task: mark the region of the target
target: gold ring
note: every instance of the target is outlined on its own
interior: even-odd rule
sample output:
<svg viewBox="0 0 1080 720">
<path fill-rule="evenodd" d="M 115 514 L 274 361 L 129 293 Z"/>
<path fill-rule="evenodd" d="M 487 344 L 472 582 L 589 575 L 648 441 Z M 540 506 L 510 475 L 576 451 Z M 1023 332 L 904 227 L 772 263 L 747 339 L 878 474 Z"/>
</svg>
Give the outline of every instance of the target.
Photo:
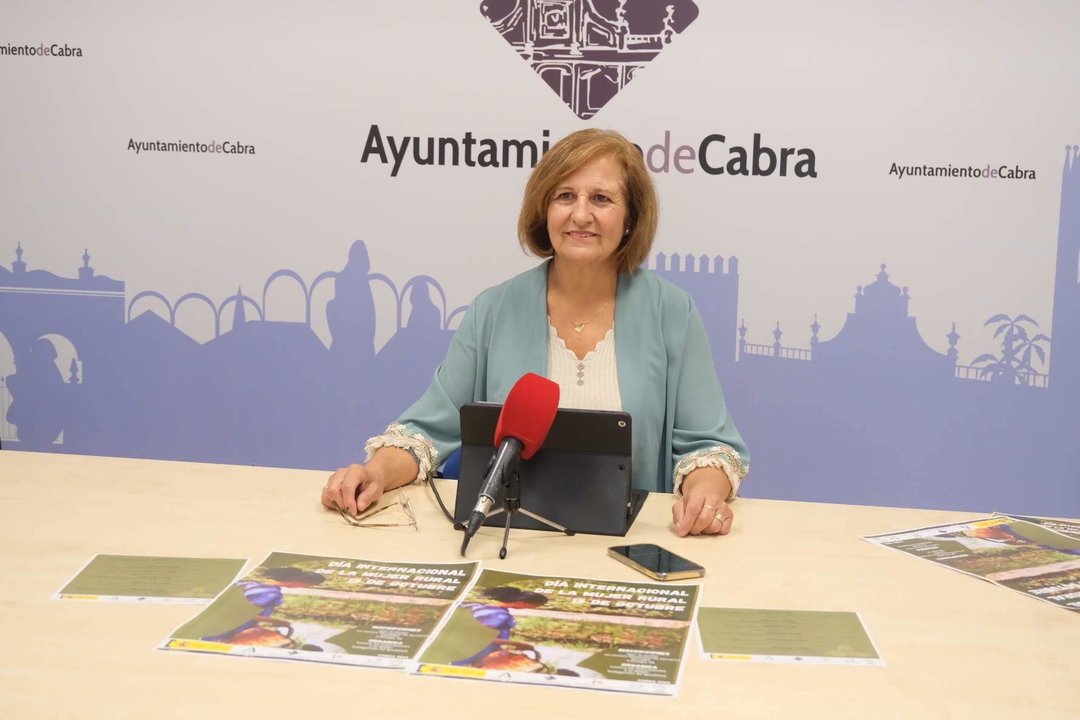
<svg viewBox="0 0 1080 720">
<path fill-rule="evenodd" d="M 714 519 L 717 520 L 721 522 L 721 525 L 724 521 L 723 515 L 721 512 L 717 511 L 714 515 Z"/>
<path fill-rule="evenodd" d="M 707 504 L 703 504 L 703 508 L 707 510 L 716 511 L 716 508 Z"/>
</svg>

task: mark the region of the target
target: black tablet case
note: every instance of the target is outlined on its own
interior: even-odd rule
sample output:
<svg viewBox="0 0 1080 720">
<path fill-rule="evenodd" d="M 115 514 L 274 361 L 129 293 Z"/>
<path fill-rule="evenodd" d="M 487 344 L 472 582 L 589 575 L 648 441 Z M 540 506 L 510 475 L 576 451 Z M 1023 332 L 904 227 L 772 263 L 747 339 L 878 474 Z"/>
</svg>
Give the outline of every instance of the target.
<svg viewBox="0 0 1080 720">
<path fill-rule="evenodd" d="M 521 508 L 580 533 L 624 536 L 648 494 L 632 489 L 631 456 L 631 417 L 625 412 L 560 409 L 541 449 L 531 459 L 522 461 L 519 468 Z M 494 433 L 502 405 L 490 403 L 465 404 L 460 410 L 462 451 L 454 519 L 464 522 L 474 506 L 494 452 Z M 521 513 L 515 513 L 510 527 L 546 530 L 554 529 Z M 488 516 L 485 525 L 505 526 L 505 513 Z M 501 495 L 492 508 L 496 511 L 504 505 Z"/>
</svg>

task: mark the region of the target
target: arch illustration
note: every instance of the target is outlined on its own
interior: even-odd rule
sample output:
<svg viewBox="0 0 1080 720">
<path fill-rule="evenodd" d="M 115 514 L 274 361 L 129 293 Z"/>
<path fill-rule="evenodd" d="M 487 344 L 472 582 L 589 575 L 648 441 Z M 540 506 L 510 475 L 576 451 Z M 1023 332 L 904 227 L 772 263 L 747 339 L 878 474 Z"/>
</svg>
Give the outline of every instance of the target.
<svg viewBox="0 0 1080 720">
<path fill-rule="evenodd" d="M 79 351 L 71 339 L 60 333 L 51 332 L 42 335 L 37 339 L 43 339 L 48 341 L 52 344 L 56 351 L 55 365 L 66 383 L 79 383 L 82 373 L 82 362 Z M 76 370 L 72 369 L 72 363 L 76 363 Z"/>
<path fill-rule="evenodd" d="M 214 334 L 215 339 L 220 335 L 220 317 L 212 301 L 205 295 L 201 293 L 187 293 L 179 298 L 176 302 L 173 308 L 172 324 L 175 326 L 175 317 L 182 304 L 190 300 L 201 300 L 209 307 L 215 319 Z"/>
<path fill-rule="evenodd" d="M 464 306 L 461 306 L 452 311 L 447 318 L 445 328 L 450 329 L 451 324 L 459 315 L 463 315 L 468 309 L 468 305 Z"/>
<path fill-rule="evenodd" d="M 132 318 L 132 311 L 135 304 L 142 298 L 147 297 L 158 299 L 165 305 L 168 311 L 168 319 L 170 324 L 175 326 L 175 312 L 174 308 L 166 297 L 162 294 L 158 292 L 149 290 L 137 293 L 128 304 L 126 322 L 131 322 Z"/>
<path fill-rule="evenodd" d="M 0 440 L 12 441 L 17 439 L 15 427 L 7 421 L 7 414 L 11 401 L 11 397 L 6 386 L 6 377 L 15 371 L 15 361 L 14 352 L 10 343 L 2 331 L 0 331 Z"/>
<path fill-rule="evenodd" d="M 312 282 L 307 294 L 307 310 L 308 324 L 311 325 L 311 302 L 317 288 L 323 281 L 330 279 L 336 280 L 339 275 L 338 271 L 324 271 L 317 276 Z"/>
<path fill-rule="evenodd" d="M 316 324 L 313 307 L 318 289 L 325 280 L 332 280 L 336 281 L 340 274 L 338 271 L 323 271 L 313 280 L 308 291 L 307 310 L 308 326 L 319 336 L 321 340 L 328 348 L 332 341 L 332 332 L 329 327 L 329 321 L 326 314 L 326 303 L 323 304 L 322 322 Z"/>
<path fill-rule="evenodd" d="M 15 371 L 15 359 L 14 350 L 6 335 L 0 329 L 0 381 L 10 372 Z"/>
<path fill-rule="evenodd" d="M 426 275 L 420 275 L 412 278 L 406 283 L 401 292 L 399 299 L 399 310 L 398 314 L 399 320 L 398 327 L 401 328 L 401 324 L 400 320 L 402 313 L 400 306 L 413 287 L 423 282 L 427 283 L 429 287 L 432 286 L 436 289 L 442 302 L 442 327 L 447 328 L 447 299 L 444 291 L 439 283 L 433 277 Z"/>
<path fill-rule="evenodd" d="M 594 114 L 602 108 L 611 97 L 618 93 L 622 86 L 620 82 L 620 71 L 615 68 L 601 66 L 584 70 L 580 76 L 580 81 L 584 88 L 584 93 L 580 93 L 582 88 L 578 88 L 579 104 L 584 101 L 586 111 Z M 579 96 L 584 94 L 584 98 Z"/>
<path fill-rule="evenodd" d="M 309 297 L 313 294 L 320 283 L 328 279 L 336 279 L 340 273 L 336 271 L 324 271 L 318 275 L 312 283 L 309 292 Z"/>
<path fill-rule="evenodd" d="M 370 273 L 368 276 L 370 282 L 379 281 L 386 285 L 391 291 L 394 297 L 396 310 L 396 322 L 395 326 L 398 331 L 403 327 L 402 320 L 402 312 L 401 305 L 402 293 L 399 293 L 396 286 L 390 278 L 381 273 Z"/>
<path fill-rule="evenodd" d="M 311 322 L 311 289 L 309 289 L 301 276 L 291 269 L 279 269 L 270 275 L 264 284 L 262 295 L 262 308 L 268 308 L 267 302 L 268 292 L 271 285 L 276 279 L 284 277 L 292 278 L 299 284 L 305 299 L 305 321 L 309 326 Z"/>
<path fill-rule="evenodd" d="M 573 66 L 565 63 L 553 62 L 543 62 L 534 64 L 534 70 L 566 103 L 574 102 L 575 98 L 572 85 L 573 73 Z"/>
</svg>

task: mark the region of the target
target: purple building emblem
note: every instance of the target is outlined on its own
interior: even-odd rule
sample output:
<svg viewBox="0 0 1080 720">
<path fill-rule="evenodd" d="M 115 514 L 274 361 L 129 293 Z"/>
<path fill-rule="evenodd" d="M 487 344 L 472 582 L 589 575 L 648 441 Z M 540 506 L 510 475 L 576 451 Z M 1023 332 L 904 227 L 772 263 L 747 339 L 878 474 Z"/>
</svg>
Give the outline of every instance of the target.
<svg viewBox="0 0 1080 720">
<path fill-rule="evenodd" d="M 698 6 L 691 0 L 482 0 L 480 11 L 514 49 L 581 119 L 591 118 L 631 81 L 639 69 L 651 61 L 698 17 Z"/>
</svg>

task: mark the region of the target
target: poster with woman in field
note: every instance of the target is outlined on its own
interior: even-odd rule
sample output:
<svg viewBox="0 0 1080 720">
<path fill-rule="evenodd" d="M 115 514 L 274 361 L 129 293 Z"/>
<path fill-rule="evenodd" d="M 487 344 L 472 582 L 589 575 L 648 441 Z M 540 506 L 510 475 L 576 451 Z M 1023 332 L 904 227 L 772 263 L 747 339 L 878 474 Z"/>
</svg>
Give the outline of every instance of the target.
<svg viewBox="0 0 1080 720">
<path fill-rule="evenodd" d="M 699 589 L 697 585 L 621 582 L 568 577 L 540 576 L 485 570 L 410 670 L 419 674 L 672 695 L 677 688 Z"/>
<path fill-rule="evenodd" d="M 468 585 L 476 571 L 477 563 L 428 564 L 383 562 L 274 552 L 245 576 L 224 591 L 203 612 L 171 634 L 160 647 L 165 650 L 181 650 L 371 666 L 402 668 L 413 658 Z"/>
</svg>

